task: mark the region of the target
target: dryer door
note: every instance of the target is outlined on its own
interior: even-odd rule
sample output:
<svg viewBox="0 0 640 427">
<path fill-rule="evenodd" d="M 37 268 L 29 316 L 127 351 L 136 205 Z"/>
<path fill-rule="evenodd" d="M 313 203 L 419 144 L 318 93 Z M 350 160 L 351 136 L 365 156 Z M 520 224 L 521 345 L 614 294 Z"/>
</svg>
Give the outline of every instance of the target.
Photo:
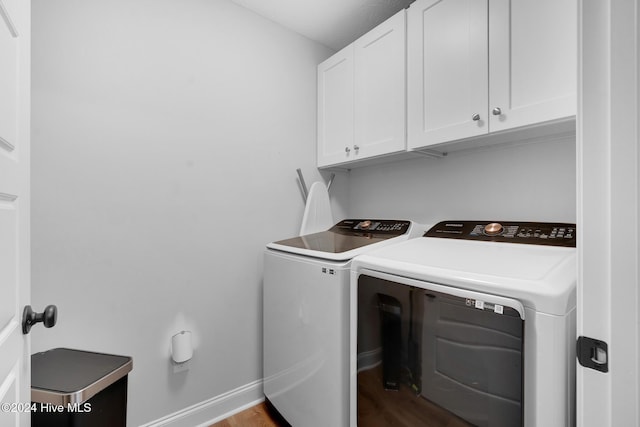
<svg viewBox="0 0 640 427">
<path fill-rule="evenodd" d="M 410 285 L 385 278 L 375 277 L 364 274 L 358 278 L 357 355 L 357 398 L 358 426 L 374 425 L 382 417 L 397 425 L 415 426 L 430 420 L 435 426 L 464 425 L 494 427 L 523 426 L 523 350 L 524 312 L 519 302 L 505 298 L 415 281 Z"/>
</svg>

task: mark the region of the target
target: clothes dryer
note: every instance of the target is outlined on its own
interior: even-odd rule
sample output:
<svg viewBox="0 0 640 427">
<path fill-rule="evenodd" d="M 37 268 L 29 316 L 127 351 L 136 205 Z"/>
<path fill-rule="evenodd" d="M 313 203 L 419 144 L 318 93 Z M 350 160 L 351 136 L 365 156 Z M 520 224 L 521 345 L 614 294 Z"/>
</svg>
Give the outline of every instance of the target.
<svg viewBox="0 0 640 427">
<path fill-rule="evenodd" d="M 445 221 L 436 225 L 422 237 L 361 255 L 353 260 L 351 278 L 351 426 L 376 425 L 383 416 L 389 424 L 412 426 L 436 419 L 443 425 L 494 427 L 570 427 L 575 425 L 576 269 L 576 228 L 574 224 L 465 221 Z"/>
</svg>

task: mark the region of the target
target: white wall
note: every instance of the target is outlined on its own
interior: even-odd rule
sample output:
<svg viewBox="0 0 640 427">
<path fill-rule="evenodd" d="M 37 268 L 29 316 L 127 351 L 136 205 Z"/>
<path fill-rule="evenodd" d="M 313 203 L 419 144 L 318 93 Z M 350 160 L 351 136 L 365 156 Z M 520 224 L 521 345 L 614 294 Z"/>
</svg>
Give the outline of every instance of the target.
<svg viewBox="0 0 640 427">
<path fill-rule="evenodd" d="M 59 307 L 59 322 L 51 331 L 37 326 L 32 333 L 33 352 L 56 347 L 78 348 L 133 356 L 134 368 L 129 377 L 129 426 L 144 424 L 262 378 L 261 302 L 262 250 L 267 242 L 297 234 L 304 208 L 294 170 L 301 166 L 309 183 L 321 178 L 315 167 L 316 65 L 330 55 L 327 49 L 225 0 L 33 0 L 33 213 L 32 303 L 37 310 L 52 302 Z M 169 361 L 169 337 L 183 329 L 193 330 L 196 347 L 189 371 L 174 373 Z M 346 187 L 344 174 L 337 176 L 334 186 L 336 218 L 344 217 Z"/>
<path fill-rule="evenodd" d="M 404 218 L 430 224 L 446 219 L 527 221 L 576 222 L 576 196 L 575 135 L 558 139 L 541 142 L 495 146 L 477 150 L 455 152 L 442 159 L 420 158 L 383 165 L 351 170 L 349 178 L 349 215 L 357 217 Z"/>
</svg>

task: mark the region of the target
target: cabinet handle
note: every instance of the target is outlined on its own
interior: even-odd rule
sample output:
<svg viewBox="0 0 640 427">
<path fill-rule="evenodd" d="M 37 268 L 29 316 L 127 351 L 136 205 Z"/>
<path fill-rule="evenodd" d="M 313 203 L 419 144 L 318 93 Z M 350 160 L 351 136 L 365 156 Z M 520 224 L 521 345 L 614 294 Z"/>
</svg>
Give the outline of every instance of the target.
<svg viewBox="0 0 640 427">
<path fill-rule="evenodd" d="M 492 114 L 496 116 L 498 116 L 502 114 L 501 108 L 497 107 L 496 107 L 492 110 Z"/>
<path fill-rule="evenodd" d="M 348 153 L 352 150 L 348 147 L 345 147 L 345 152 Z"/>
<path fill-rule="evenodd" d="M 357 145 L 355 145 L 353 146 L 354 150 L 358 151 L 359 150 L 359 146 Z"/>
<path fill-rule="evenodd" d="M 480 119 L 480 115 L 477 113 L 476 113 L 472 115 L 472 120 L 475 121 L 479 121 Z"/>
</svg>

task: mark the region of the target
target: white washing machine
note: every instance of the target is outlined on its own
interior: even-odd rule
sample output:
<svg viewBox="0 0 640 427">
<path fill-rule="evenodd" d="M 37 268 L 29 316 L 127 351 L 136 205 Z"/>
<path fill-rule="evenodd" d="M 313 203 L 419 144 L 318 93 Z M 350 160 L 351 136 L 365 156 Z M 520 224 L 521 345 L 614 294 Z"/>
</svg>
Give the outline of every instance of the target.
<svg viewBox="0 0 640 427">
<path fill-rule="evenodd" d="M 422 237 L 364 254 L 353 260 L 351 278 L 350 423 L 357 426 L 378 425 L 382 418 L 387 425 L 414 426 L 430 420 L 438 425 L 497 427 L 562 427 L 575 425 L 575 383 L 576 229 L 574 224 L 461 221 L 446 221 L 436 225 Z"/>
<path fill-rule="evenodd" d="M 348 219 L 340 222 L 326 231 L 297 237 L 268 244 L 265 252 L 264 275 L 263 318 L 264 393 L 268 401 L 291 425 L 308 427 L 347 426 L 349 422 L 349 285 L 352 258 L 367 251 L 396 243 L 423 234 L 425 229 L 409 221 Z"/>
</svg>

